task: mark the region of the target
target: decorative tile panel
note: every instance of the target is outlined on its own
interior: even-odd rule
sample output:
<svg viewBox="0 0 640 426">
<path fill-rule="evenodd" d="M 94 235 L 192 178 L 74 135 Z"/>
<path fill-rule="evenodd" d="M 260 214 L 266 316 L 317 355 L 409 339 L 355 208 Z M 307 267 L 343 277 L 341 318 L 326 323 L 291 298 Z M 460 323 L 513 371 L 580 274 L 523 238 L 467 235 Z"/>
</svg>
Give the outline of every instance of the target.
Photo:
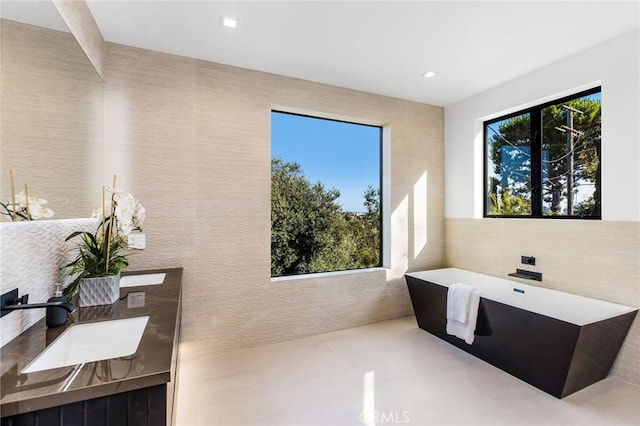
<svg viewBox="0 0 640 426">
<path fill-rule="evenodd" d="M 95 231 L 98 224 L 97 219 L 70 219 L 66 220 L 19 222 L 0 222 L 0 289 L 2 293 L 18 288 L 20 296 L 29 293 L 29 303 L 44 303 L 52 296 L 56 283 L 64 284 L 68 280 L 62 267 L 73 258 L 72 250 L 77 241 L 64 242 L 65 238 L 74 231 Z M 4 345 L 45 316 L 45 309 L 31 309 L 11 312 L 0 319 L 1 335 L 0 346 Z"/>
</svg>

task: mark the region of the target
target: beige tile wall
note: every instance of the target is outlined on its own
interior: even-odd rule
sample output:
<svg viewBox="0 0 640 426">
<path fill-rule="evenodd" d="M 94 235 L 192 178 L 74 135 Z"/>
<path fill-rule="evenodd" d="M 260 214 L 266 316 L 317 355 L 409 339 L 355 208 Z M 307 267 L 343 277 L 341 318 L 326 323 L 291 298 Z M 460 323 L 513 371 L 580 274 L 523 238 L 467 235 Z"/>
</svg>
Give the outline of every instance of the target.
<svg viewBox="0 0 640 426">
<path fill-rule="evenodd" d="M 2 65 L 0 106 L 2 126 L 0 130 L 0 200 L 5 201 L 11 198 L 8 170 L 13 169 L 16 191 L 21 191 L 26 182 L 29 186 L 29 193 L 47 200 L 55 213 L 54 219 L 88 217 L 93 209 L 99 205 L 103 173 L 104 109 L 103 83 L 71 34 L 5 20 L 1 20 L 2 41 L 1 48 Z M 7 216 L 1 216 L 0 220 L 8 220 Z"/>
<path fill-rule="evenodd" d="M 145 206 L 147 213 L 144 229 L 148 248 L 131 256 L 131 269 L 154 267 L 184 267 L 182 338 L 193 338 L 200 305 L 203 301 L 196 292 L 195 262 L 196 208 L 196 177 L 195 158 L 196 152 L 195 61 L 137 49 L 107 44 L 107 56 L 105 76 L 105 179 L 116 173 L 120 187 L 128 189 Z"/>
<path fill-rule="evenodd" d="M 640 223 L 634 222 L 571 220 L 486 219 L 445 218 L 446 245 L 446 265 L 502 277 L 518 268 L 527 269 L 544 273 L 541 286 L 636 307 L 640 307 Z M 613 369 L 613 373 L 635 384 L 640 384 L 640 317 L 637 317 L 627 337 Z M 536 267 L 530 267 L 520 264 L 520 255 L 531 255 L 536 257 Z M 537 284 L 529 279 L 526 284 Z"/>
<path fill-rule="evenodd" d="M 435 107 L 263 73 L 107 43 L 105 86 L 106 172 L 118 174 L 120 182 L 140 199 L 149 212 L 146 227 L 148 249 L 133 258 L 133 268 L 185 266 L 183 335 L 187 343 L 196 342 L 196 350 L 221 351 L 266 344 L 411 314 L 411 310 L 402 272 L 443 265 L 444 255 L 443 191 L 443 109 Z M 270 281 L 270 110 L 274 105 L 377 122 L 391 127 L 391 203 L 394 243 L 391 255 L 391 269 L 277 282 Z M 421 198 L 414 193 L 422 175 L 428 175 L 426 205 L 415 202 Z M 416 247 L 415 232 L 421 231 L 414 218 L 421 222 L 427 217 L 427 243 Z"/>
</svg>

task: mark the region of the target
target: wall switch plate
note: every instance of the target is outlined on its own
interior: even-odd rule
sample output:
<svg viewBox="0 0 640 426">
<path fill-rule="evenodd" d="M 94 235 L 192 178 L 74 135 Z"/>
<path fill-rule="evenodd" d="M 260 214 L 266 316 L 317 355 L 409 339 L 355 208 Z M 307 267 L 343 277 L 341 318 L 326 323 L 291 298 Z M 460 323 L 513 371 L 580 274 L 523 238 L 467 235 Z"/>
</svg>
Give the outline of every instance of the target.
<svg viewBox="0 0 640 426">
<path fill-rule="evenodd" d="M 145 292 L 130 292 L 127 296 L 127 307 L 129 308 L 133 308 L 144 307 L 145 305 Z"/>
<path fill-rule="evenodd" d="M 128 242 L 129 248 L 134 249 L 136 249 L 140 250 L 145 249 L 146 245 L 146 241 L 145 234 L 139 233 L 130 233 L 128 236 Z"/>
</svg>

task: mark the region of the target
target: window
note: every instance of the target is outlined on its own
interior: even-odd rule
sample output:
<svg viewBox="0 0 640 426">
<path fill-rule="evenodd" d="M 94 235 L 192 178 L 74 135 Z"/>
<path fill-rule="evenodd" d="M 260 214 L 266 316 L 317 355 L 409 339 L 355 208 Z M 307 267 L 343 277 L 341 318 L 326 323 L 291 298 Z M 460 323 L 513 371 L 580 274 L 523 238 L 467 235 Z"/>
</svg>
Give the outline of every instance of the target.
<svg viewBox="0 0 640 426">
<path fill-rule="evenodd" d="M 584 92 L 488 121 L 484 123 L 485 159 L 485 217 L 601 218 L 601 91 L 599 87 Z"/>
<path fill-rule="evenodd" d="M 382 127 L 345 122 L 276 111 L 271 112 L 271 277 L 360 269 L 381 266 L 381 230 L 381 173 Z"/>
</svg>

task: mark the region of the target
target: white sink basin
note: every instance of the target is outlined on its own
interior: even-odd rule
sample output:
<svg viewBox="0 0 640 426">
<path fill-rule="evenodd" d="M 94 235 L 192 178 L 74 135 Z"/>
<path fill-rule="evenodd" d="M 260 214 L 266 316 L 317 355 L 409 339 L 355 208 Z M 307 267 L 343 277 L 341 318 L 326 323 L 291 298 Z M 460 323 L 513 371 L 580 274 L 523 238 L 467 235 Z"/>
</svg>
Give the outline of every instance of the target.
<svg viewBox="0 0 640 426">
<path fill-rule="evenodd" d="M 20 372 L 28 373 L 96 361 L 132 355 L 136 352 L 149 317 L 143 316 L 138 317 L 72 325 Z"/>
<path fill-rule="evenodd" d="M 154 285 L 163 284 L 166 274 L 164 273 L 156 273 L 152 274 L 148 274 L 132 275 L 124 276 L 120 278 L 120 287 L 128 287 L 139 286 Z"/>
</svg>

